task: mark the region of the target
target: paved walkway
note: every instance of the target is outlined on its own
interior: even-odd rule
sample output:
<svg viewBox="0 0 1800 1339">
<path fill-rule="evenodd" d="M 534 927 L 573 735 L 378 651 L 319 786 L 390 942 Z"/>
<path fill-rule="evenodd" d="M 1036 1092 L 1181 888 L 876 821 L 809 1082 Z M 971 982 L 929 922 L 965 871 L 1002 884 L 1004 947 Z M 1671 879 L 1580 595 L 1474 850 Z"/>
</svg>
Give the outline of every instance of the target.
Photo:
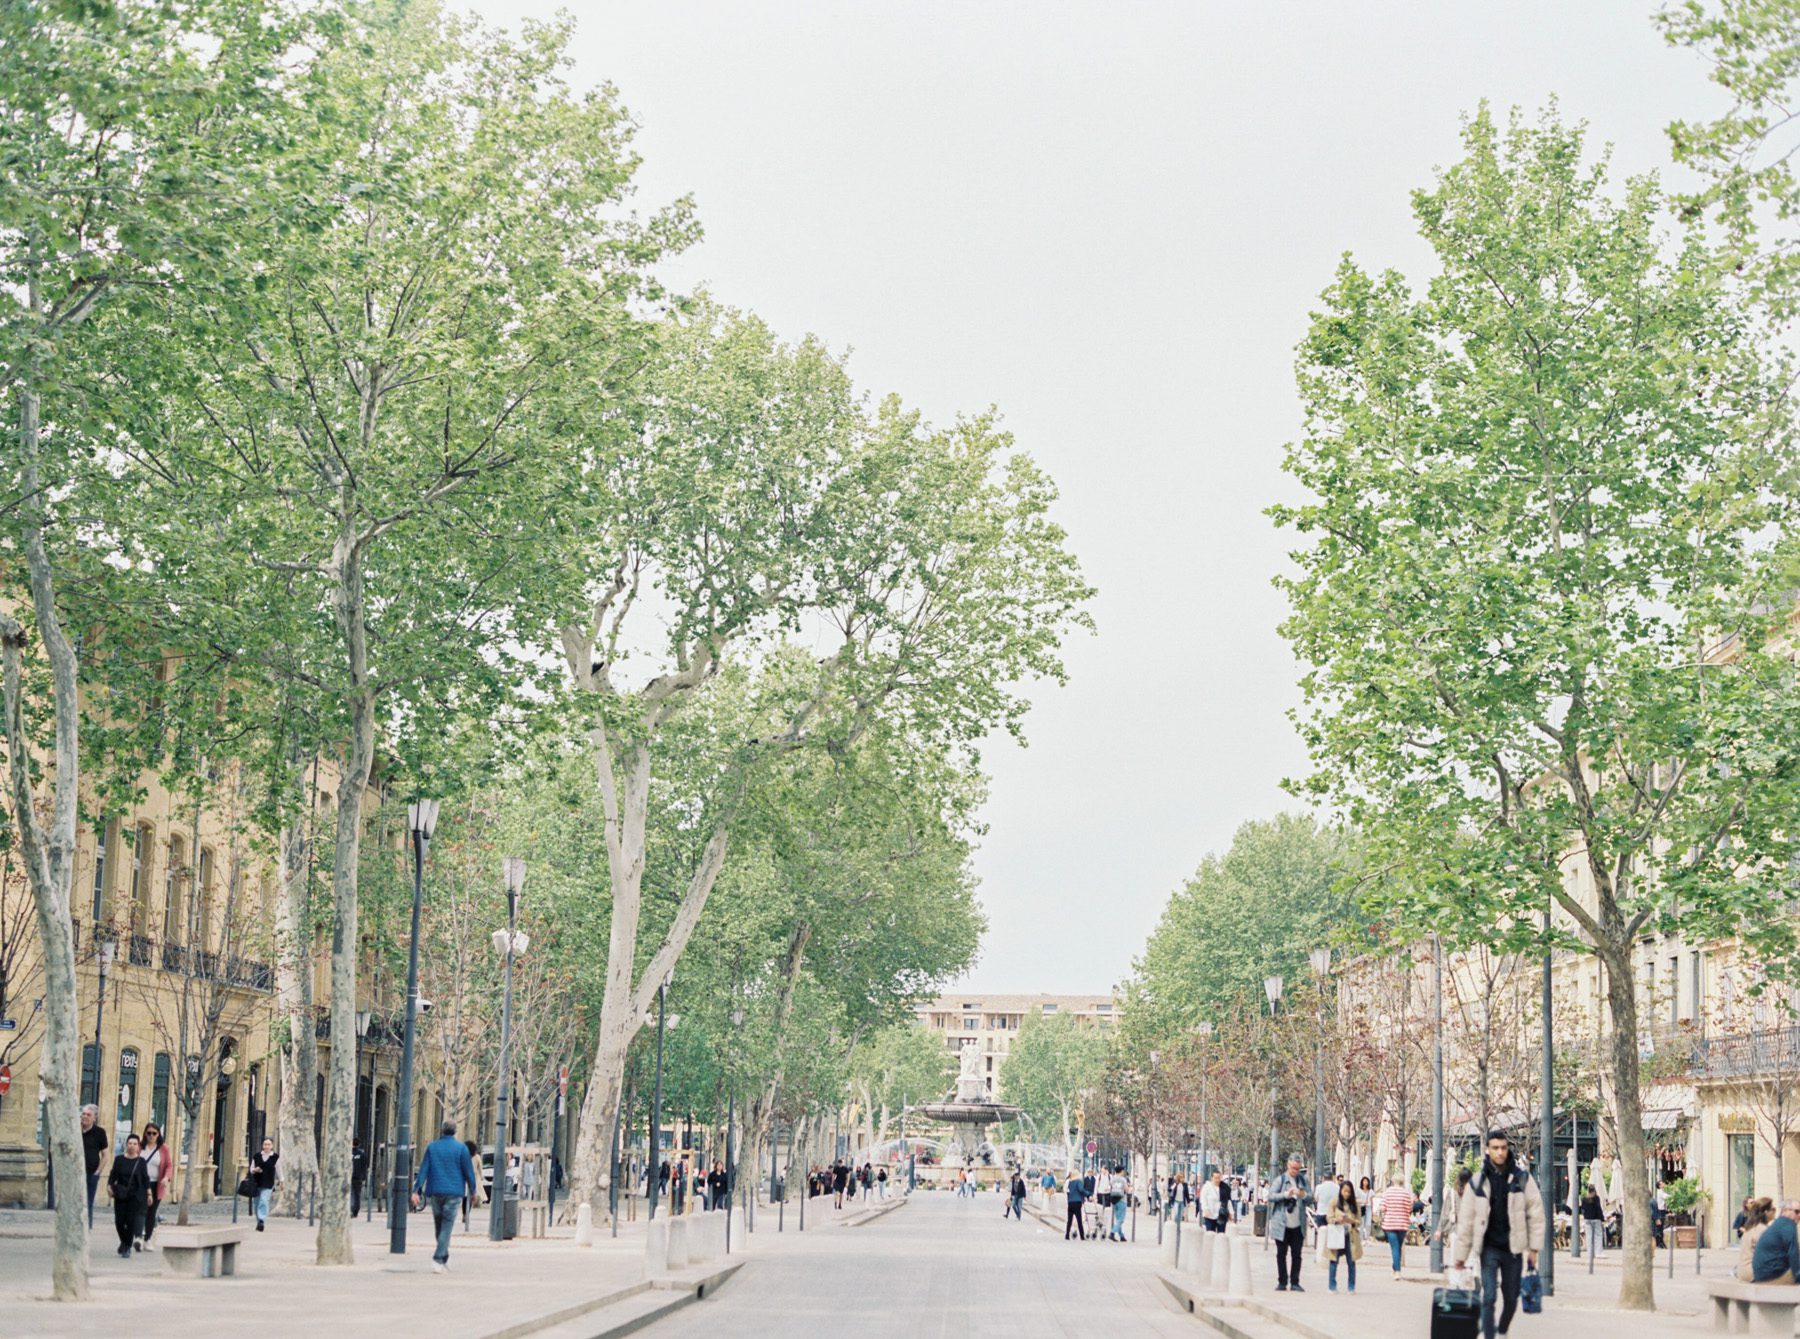
<svg viewBox="0 0 1800 1339">
<path fill-rule="evenodd" d="M 919 1192 L 905 1209 L 863 1227 L 792 1237 L 778 1250 L 747 1268 L 713 1300 L 658 1323 L 655 1339 L 792 1339 L 796 1336 L 839 1335 L 863 1339 L 963 1339 L 1049 1339 L 1053 1336 L 1159 1336 L 1199 1339 L 1210 1332 L 1177 1308 L 1153 1275 L 1154 1247 L 1068 1243 L 1032 1218 L 1001 1221 L 1002 1199 L 992 1194 L 964 1200 L 943 1192 Z"/>
</svg>

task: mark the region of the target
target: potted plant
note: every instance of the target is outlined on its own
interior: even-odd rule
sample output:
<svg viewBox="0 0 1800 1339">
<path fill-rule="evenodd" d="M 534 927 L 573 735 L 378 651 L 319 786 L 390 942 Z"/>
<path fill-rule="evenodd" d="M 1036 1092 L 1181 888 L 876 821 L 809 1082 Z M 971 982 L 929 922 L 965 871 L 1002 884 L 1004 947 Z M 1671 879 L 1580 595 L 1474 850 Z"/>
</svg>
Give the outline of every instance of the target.
<svg viewBox="0 0 1800 1339">
<path fill-rule="evenodd" d="M 1668 1218 L 1665 1224 L 1665 1234 L 1672 1234 L 1674 1248 L 1679 1249 L 1693 1249 L 1696 1245 L 1698 1230 L 1698 1216 L 1708 1197 L 1697 1177 L 1689 1176 L 1666 1183 L 1665 1188 Z"/>
</svg>

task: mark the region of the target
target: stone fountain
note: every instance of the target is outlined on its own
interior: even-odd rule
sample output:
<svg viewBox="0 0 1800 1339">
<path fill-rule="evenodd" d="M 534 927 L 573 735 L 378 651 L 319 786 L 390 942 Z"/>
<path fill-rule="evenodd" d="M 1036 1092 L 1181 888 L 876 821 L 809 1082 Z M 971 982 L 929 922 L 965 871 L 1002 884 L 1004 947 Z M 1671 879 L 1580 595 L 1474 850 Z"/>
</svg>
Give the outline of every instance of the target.
<svg viewBox="0 0 1800 1339">
<path fill-rule="evenodd" d="M 999 1122 L 1017 1119 L 1021 1108 L 992 1101 L 988 1096 L 976 1041 L 972 1038 L 965 1041 L 960 1054 L 960 1067 L 955 1089 L 943 1102 L 919 1104 L 911 1109 L 925 1118 L 947 1125 L 951 1132 L 951 1140 L 962 1159 L 962 1166 L 973 1171 L 988 1171 L 991 1179 L 1005 1170 L 992 1165 L 993 1153 L 984 1136 L 986 1128 Z"/>
</svg>

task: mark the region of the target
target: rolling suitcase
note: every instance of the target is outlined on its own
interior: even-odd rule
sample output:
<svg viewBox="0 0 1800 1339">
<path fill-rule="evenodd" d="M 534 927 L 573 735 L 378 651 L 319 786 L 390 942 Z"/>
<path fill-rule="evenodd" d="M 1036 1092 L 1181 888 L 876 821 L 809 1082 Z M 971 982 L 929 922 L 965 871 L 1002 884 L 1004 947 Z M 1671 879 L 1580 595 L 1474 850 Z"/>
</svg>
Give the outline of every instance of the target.
<svg viewBox="0 0 1800 1339">
<path fill-rule="evenodd" d="M 1480 1333 L 1480 1293 L 1472 1289 L 1440 1287 L 1433 1291 L 1430 1335 L 1431 1339 L 1475 1339 Z"/>
</svg>

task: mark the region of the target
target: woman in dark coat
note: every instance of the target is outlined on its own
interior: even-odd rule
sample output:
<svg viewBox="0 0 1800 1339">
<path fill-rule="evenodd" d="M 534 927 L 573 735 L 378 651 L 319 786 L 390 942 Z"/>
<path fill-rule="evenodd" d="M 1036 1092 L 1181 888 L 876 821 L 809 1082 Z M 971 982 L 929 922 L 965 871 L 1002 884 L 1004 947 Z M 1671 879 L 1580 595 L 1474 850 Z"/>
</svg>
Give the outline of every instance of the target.
<svg viewBox="0 0 1800 1339">
<path fill-rule="evenodd" d="M 149 1180 L 139 1138 L 132 1134 L 127 1139 L 124 1153 L 113 1161 L 108 1180 L 108 1191 L 113 1203 L 116 1228 L 120 1242 L 118 1253 L 121 1257 L 130 1257 L 135 1241 L 142 1235 L 145 1211 L 149 1194 Z"/>
</svg>

